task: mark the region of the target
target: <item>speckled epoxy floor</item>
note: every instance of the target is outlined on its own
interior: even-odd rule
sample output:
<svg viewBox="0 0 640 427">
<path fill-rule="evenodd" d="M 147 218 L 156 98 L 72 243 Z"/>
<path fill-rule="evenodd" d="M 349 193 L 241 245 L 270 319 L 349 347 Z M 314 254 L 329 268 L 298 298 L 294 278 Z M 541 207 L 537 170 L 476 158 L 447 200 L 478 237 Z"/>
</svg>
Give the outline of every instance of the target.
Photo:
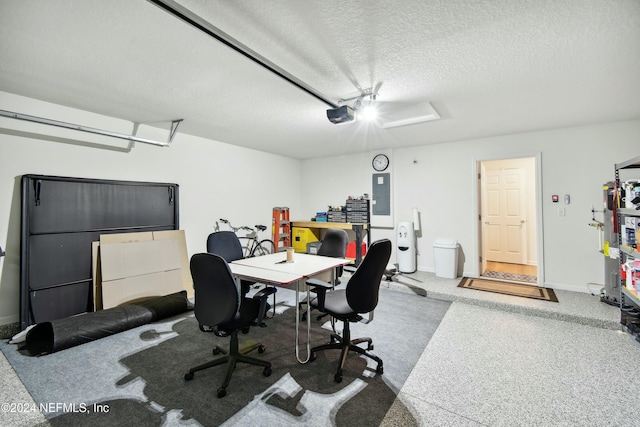
<svg viewBox="0 0 640 427">
<path fill-rule="evenodd" d="M 413 274 L 399 275 L 390 282 L 382 282 L 385 287 L 401 291 L 412 292 L 434 298 L 482 306 L 499 310 L 549 318 L 616 330 L 620 329 L 620 312 L 618 308 L 600 302 L 599 298 L 587 293 L 554 290 L 558 298 L 558 303 L 499 294 L 457 287 L 462 278 L 450 279 L 436 277 L 433 273 L 418 272 Z"/>
<path fill-rule="evenodd" d="M 457 288 L 458 280 L 440 279 L 429 273 L 418 273 L 407 277 L 397 278 L 404 284 L 392 283 L 386 286 L 410 292 L 426 291 L 428 296 L 454 301 L 399 394 L 382 426 L 640 426 L 640 347 L 625 333 L 620 331 L 618 309 L 600 302 L 596 296 L 557 290 L 559 303 L 546 302 Z M 410 280 L 411 276 L 421 281 Z"/>
<path fill-rule="evenodd" d="M 400 392 L 382 425 L 391 426 L 640 426 L 640 348 L 627 334 L 620 331 L 618 309 L 599 302 L 598 298 L 587 294 L 556 290 L 559 303 L 546 302 L 466 289 L 456 288 L 460 279 L 441 279 L 430 273 L 419 272 L 408 276 L 399 276 L 395 282 L 383 282 L 383 287 L 454 301 Z M 31 398 L 0 352 L 0 372 L 3 382 L 0 392 L 2 402 L 28 402 Z M 0 426 L 21 426 L 48 425 L 42 416 L 36 413 L 26 414 L 1 413 Z"/>
</svg>

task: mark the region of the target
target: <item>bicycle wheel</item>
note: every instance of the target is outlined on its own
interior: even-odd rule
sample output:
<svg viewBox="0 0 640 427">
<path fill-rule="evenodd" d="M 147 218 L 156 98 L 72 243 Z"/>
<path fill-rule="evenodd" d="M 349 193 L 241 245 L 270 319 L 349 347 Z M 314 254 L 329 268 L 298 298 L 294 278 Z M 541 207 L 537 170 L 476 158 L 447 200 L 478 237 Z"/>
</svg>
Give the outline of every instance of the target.
<svg viewBox="0 0 640 427">
<path fill-rule="evenodd" d="M 258 256 L 270 254 L 275 252 L 275 245 L 272 240 L 267 239 L 263 239 L 265 240 L 260 241 L 258 245 L 253 249 L 251 256 Z"/>
</svg>

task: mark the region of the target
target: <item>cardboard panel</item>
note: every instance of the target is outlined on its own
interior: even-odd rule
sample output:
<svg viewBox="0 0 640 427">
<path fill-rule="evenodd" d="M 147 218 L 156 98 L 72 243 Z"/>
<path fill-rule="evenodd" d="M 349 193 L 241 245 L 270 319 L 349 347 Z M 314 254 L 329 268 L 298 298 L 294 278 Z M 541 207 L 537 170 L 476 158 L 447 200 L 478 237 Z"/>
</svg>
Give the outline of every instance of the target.
<svg viewBox="0 0 640 427">
<path fill-rule="evenodd" d="M 102 244 L 100 249 L 102 283 L 109 281 L 171 270 L 179 270 L 181 265 L 177 242 L 173 240 L 151 240 L 137 242 Z"/>
<path fill-rule="evenodd" d="M 162 296 L 177 292 L 182 290 L 182 275 L 180 269 L 167 271 L 120 279 L 106 282 L 102 281 L 102 296 L 103 308 L 106 309 L 137 300 L 144 299 L 149 297 Z"/>
<path fill-rule="evenodd" d="M 186 243 L 185 230 L 171 230 L 167 231 L 153 231 L 153 240 L 164 240 L 175 239 L 178 245 L 181 264 L 184 291 L 186 289 L 188 298 L 192 298 L 194 294 L 193 280 L 190 271 L 189 258 Z"/>
<path fill-rule="evenodd" d="M 100 236 L 100 245 L 108 245 L 116 243 L 126 243 L 147 242 L 156 240 L 161 241 L 174 241 L 178 248 L 177 255 L 170 255 L 177 257 L 168 263 L 162 265 L 156 272 L 175 268 L 178 261 L 181 268 L 183 289 L 187 291 L 187 297 L 192 298 L 194 295 L 193 282 L 190 272 L 188 255 L 186 245 L 186 239 L 184 230 L 168 230 L 164 231 L 144 232 L 110 234 L 105 234 Z M 113 267 L 108 267 L 112 270 L 107 273 L 106 279 L 102 275 L 101 267 L 102 265 L 102 257 L 99 247 L 93 250 L 98 252 L 94 254 L 93 274 L 94 282 L 94 299 L 95 309 L 99 310 L 104 308 L 102 301 L 102 280 L 114 280 L 116 276 L 109 276 L 109 274 L 118 274 L 113 272 Z M 114 251 L 116 247 L 112 247 L 106 251 Z M 159 247 L 152 249 L 148 249 L 155 252 Z M 112 254 L 108 254 L 107 259 Z M 108 259 L 107 262 L 114 261 Z M 149 273 L 155 271 L 146 271 Z"/>
</svg>

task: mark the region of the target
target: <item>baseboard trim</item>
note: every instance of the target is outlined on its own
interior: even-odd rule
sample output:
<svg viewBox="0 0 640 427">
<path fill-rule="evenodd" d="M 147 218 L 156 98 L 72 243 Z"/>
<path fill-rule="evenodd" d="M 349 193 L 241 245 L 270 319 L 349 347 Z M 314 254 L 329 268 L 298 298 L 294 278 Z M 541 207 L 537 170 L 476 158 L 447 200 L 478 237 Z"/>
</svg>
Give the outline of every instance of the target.
<svg viewBox="0 0 640 427">
<path fill-rule="evenodd" d="M 544 286 L 555 290 L 559 290 L 575 292 L 584 293 L 593 293 L 586 284 L 584 286 L 576 285 L 571 285 L 556 283 L 548 282 L 544 282 Z"/>
<path fill-rule="evenodd" d="M 10 316 L 6 316 L 0 317 L 0 326 L 9 324 L 19 322 L 19 316 L 17 315 L 8 315 Z"/>
</svg>

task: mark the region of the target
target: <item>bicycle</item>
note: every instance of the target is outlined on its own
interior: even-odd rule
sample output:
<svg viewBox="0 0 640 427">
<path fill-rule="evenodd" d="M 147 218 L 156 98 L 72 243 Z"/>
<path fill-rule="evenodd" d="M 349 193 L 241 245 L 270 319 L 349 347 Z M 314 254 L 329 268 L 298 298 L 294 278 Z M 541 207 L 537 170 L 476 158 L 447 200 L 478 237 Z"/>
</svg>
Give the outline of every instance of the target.
<svg viewBox="0 0 640 427">
<path fill-rule="evenodd" d="M 275 252 L 275 243 L 269 239 L 258 240 L 258 232 L 266 231 L 267 227 L 263 225 L 255 225 L 255 227 L 258 231 L 253 228 L 246 226 L 235 227 L 226 219 L 221 218 L 218 220 L 227 225 L 233 232 L 237 233 L 241 231 L 245 231 L 249 232 L 242 237 L 238 236 L 241 242 L 243 250 L 243 255 L 245 258 L 270 254 Z M 216 221 L 215 231 L 219 231 L 220 229 L 218 222 Z"/>
</svg>

